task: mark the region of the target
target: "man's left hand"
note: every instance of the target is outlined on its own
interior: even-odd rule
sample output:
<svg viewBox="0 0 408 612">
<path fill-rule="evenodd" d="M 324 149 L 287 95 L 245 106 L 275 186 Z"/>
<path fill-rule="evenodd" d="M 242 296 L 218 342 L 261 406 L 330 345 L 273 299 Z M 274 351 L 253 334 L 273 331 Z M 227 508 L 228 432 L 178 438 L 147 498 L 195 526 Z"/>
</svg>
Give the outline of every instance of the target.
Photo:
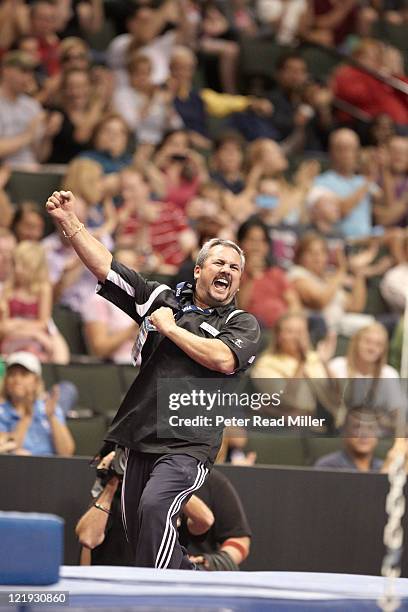
<svg viewBox="0 0 408 612">
<path fill-rule="evenodd" d="M 172 309 L 167 307 L 161 307 L 152 313 L 149 317 L 150 321 L 156 328 L 158 332 L 166 336 L 167 336 L 170 331 L 176 327 L 177 327 Z"/>
</svg>

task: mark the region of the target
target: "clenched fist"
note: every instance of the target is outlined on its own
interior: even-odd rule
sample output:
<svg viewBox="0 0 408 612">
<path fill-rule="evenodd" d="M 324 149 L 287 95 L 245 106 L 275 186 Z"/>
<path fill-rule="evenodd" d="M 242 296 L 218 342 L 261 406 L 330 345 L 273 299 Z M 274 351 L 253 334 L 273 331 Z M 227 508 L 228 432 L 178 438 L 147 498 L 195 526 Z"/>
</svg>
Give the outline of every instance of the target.
<svg viewBox="0 0 408 612">
<path fill-rule="evenodd" d="M 75 212 L 75 198 L 70 191 L 54 191 L 47 201 L 46 206 L 47 212 L 56 220 L 60 222 L 66 220 L 72 216 Z"/>
<path fill-rule="evenodd" d="M 167 307 L 160 307 L 149 316 L 150 321 L 156 328 L 158 332 L 166 336 L 172 328 L 176 327 L 176 323 L 174 317 L 172 309 Z"/>
</svg>

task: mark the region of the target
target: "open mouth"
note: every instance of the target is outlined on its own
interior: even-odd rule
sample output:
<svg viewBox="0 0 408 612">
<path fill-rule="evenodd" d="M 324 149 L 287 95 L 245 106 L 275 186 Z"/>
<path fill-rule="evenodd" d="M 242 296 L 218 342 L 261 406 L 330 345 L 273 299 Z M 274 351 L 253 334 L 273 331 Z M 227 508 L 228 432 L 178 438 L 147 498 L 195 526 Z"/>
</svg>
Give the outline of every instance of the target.
<svg viewBox="0 0 408 612">
<path fill-rule="evenodd" d="M 230 284 L 229 280 L 224 277 L 218 277 L 213 281 L 213 285 L 215 286 L 217 290 L 221 291 L 225 291 L 229 288 Z"/>
</svg>

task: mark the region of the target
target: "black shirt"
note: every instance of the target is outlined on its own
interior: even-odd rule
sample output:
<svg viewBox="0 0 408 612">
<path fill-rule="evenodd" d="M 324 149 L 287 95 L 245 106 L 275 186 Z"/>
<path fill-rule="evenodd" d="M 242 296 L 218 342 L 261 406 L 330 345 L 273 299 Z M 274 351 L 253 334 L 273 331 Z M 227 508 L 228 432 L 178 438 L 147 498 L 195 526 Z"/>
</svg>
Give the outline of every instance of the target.
<svg viewBox="0 0 408 612">
<path fill-rule="evenodd" d="M 188 531 L 186 518 L 183 516 L 179 532 L 180 543 L 187 548 L 190 555 L 199 555 L 203 553 L 215 553 L 228 538 L 251 537 L 251 531 L 239 495 L 227 477 L 214 468 L 210 473 L 202 487 L 195 493 L 210 509 L 214 513 L 215 520 L 209 531 L 199 536 L 194 536 Z"/>
<path fill-rule="evenodd" d="M 202 431 L 192 432 L 188 439 L 172 437 L 167 439 L 159 438 L 157 430 L 157 381 L 161 379 L 230 378 L 230 376 L 210 370 L 193 360 L 173 342 L 157 332 L 149 332 L 141 354 L 142 360 L 140 371 L 125 397 L 109 429 L 106 440 L 137 451 L 160 454 L 173 453 L 186 453 L 207 464 L 213 464 L 221 442 L 222 430 L 211 429 L 208 439 L 203 442 Z M 236 308 L 235 302 L 225 306 L 209 309 L 205 312 L 199 309 L 184 312 L 178 320 L 178 325 L 196 335 L 205 338 L 217 338 L 226 344 L 234 353 L 237 365 L 234 375 L 247 369 L 254 359 L 259 345 L 260 333 L 258 322 L 254 316 Z M 153 281 L 147 281 L 136 272 L 113 260 L 111 269 L 104 283 L 98 286 L 97 292 L 120 308 L 139 324 L 150 314 L 161 307 L 169 307 L 180 314 L 181 306 L 187 305 L 186 298 L 181 303 L 176 297 L 175 291 L 166 285 Z"/>
</svg>

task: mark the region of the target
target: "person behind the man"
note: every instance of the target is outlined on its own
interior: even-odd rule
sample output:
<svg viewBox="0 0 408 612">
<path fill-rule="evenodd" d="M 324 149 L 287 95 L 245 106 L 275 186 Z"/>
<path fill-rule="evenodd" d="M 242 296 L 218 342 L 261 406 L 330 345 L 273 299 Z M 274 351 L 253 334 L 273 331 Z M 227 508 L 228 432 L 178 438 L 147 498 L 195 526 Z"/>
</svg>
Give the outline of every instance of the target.
<svg viewBox="0 0 408 612">
<path fill-rule="evenodd" d="M 362 238 L 372 235 L 372 203 L 375 187 L 368 179 L 357 172 L 360 143 L 358 135 L 353 131 L 347 128 L 341 128 L 332 132 L 329 139 L 329 150 L 331 162 L 331 168 L 316 178 L 314 184 L 326 188 L 336 194 L 339 199 L 341 221 L 338 226 L 345 238 Z"/>
<path fill-rule="evenodd" d="M 186 547 L 191 559 L 201 569 L 207 571 L 224 571 L 239 570 L 239 565 L 249 554 L 251 531 L 239 495 L 227 477 L 217 470 L 213 470 L 201 488 L 192 496 L 184 507 L 179 527 L 181 544 Z M 92 504 L 79 520 L 76 527 L 76 533 L 82 546 L 81 564 L 104 565 L 133 565 L 133 556 L 122 525 L 120 506 L 121 488 L 120 478 L 112 473 L 102 490 L 98 490 L 102 483 L 98 477 L 92 491 L 93 495 L 97 495 Z M 115 451 L 111 451 L 101 459 L 98 468 L 107 471 L 115 457 Z"/>
<path fill-rule="evenodd" d="M 348 411 L 342 430 L 342 450 L 320 457 L 315 464 L 315 468 L 325 468 L 337 470 L 349 470 L 363 472 L 374 471 L 378 472 L 382 469 L 383 462 L 374 455 L 378 442 L 379 426 L 374 413 L 360 408 L 356 408 Z"/>
<path fill-rule="evenodd" d="M 203 483 L 220 447 L 222 431 L 191 429 L 188 435 L 159 439 L 157 424 L 157 383 L 162 379 L 177 379 L 216 378 L 222 383 L 225 378 L 244 370 L 254 361 L 260 338 L 259 326 L 254 316 L 236 308 L 234 299 L 238 290 L 245 260 L 242 250 L 231 241 L 216 239 L 205 244 L 199 253 L 194 271 L 194 287 L 187 284 L 176 293 L 164 284 L 146 281 L 136 272 L 114 261 L 110 252 L 87 231 L 75 215 L 75 199 L 71 192 L 53 192 L 46 204 L 49 213 L 61 227 L 84 263 L 99 281 L 98 292 L 129 314 L 141 327 L 133 358 L 141 357 L 140 372 L 124 399 L 105 439 L 125 448 L 127 461 L 122 489 L 123 493 L 122 506 L 124 527 L 132 547 L 136 566 L 181 569 L 196 569 L 178 542 L 176 528 L 177 518 L 188 499 Z"/>
</svg>

